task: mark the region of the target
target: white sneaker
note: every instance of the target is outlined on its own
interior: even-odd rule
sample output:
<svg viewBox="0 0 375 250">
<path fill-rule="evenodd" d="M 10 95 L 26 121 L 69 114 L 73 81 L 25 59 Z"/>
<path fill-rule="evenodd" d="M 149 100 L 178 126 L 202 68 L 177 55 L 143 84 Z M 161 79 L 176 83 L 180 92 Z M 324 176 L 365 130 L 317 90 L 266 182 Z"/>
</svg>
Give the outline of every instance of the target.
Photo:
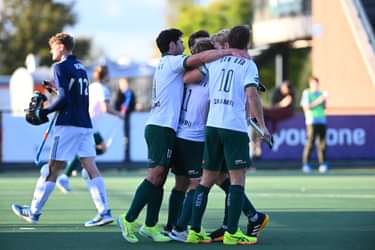
<svg viewBox="0 0 375 250">
<path fill-rule="evenodd" d="M 312 171 L 310 166 L 306 164 L 304 166 L 303 164 L 302 171 L 305 173 L 311 173 L 311 171 Z"/>
<path fill-rule="evenodd" d="M 57 179 L 56 184 L 58 188 L 59 188 L 61 192 L 65 193 L 65 194 L 70 192 L 73 190 L 70 188 L 69 181 L 69 177 L 67 175 L 63 174 L 64 175 L 60 175 Z"/>
<path fill-rule="evenodd" d="M 328 166 L 326 164 L 322 164 L 321 166 L 320 164 L 318 171 L 321 173 L 326 173 L 328 170 Z"/>
<path fill-rule="evenodd" d="M 170 237 L 170 238 L 176 241 L 181 242 L 186 242 L 187 236 L 187 231 L 182 231 L 180 232 L 174 229 L 167 235 Z"/>
<path fill-rule="evenodd" d="M 89 227 L 102 226 L 113 222 L 113 218 L 109 209 L 107 212 L 102 214 L 98 214 L 96 217 L 91 220 L 86 222 L 84 225 L 85 227 Z"/>
</svg>

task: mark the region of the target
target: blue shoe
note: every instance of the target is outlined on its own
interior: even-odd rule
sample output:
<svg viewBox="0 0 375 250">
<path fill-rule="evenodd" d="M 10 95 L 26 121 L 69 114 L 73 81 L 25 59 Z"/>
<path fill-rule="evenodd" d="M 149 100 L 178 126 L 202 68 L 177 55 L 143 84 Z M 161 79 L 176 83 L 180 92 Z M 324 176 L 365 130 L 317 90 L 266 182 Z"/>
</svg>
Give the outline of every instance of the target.
<svg viewBox="0 0 375 250">
<path fill-rule="evenodd" d="M 63 174 L 64 175 L 61 175 L 57 178 L 56 185 L 61 191 L 62 192 L 65 194 L 72 192 L 72 189 L 70 188 L 69 181 L 69 177 L 67 175 Z"/>
<path fill-rule="evenodd" d="M 14 213 L 21 218 L 32 224 L 37 224 L 40 216 L 40 214 L 33 214 L 30 209 L 29 206 L 23 206 L 16 204 L 12 204 L 11 207 Z"/>
<path fill-rule="evenodd" d="M 305 173 L 311 173 L 312 169 L 311 169 L 310 165 L 306 164 L 304 166 L 303 164 L 302 171 Z"/>
<path fill-rule="evenodd" d="M 327 164 L 323 164 L 321 165 L 320 165 L 318 170 L 320 174 L 321 173 L 326 173 L 328 171 L 328 167 Z"/>
<path fill-rule="evenodd" d="M 99 214 L 91 220 L 86 222 L 84 225 L 85 227 L 89 227 L 102 226 L 113 222 L 113 218 L 111 214 L 111 210 L 106 210 L 108 211 L 102 214 Z"/>
</svg>

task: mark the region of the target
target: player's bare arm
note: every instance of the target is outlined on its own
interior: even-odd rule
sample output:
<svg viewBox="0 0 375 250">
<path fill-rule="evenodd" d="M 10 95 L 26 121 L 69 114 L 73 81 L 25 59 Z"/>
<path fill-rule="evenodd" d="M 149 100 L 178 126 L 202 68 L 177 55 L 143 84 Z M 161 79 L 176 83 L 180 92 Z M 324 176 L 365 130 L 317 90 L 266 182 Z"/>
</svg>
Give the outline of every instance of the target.
<svg viewBox="0 0 375 250">
<path fill-rule="evenodd" d="M 322 95 L 310 103 L 309 102 L 308 108 L 311 109 L 321 104 L 326 102 L 327 98 L 328 97 L 326 93 L 323 93 Z"/>
<path fill-rule="evenodd" d="M 102 112 L 104 113 L 108 113 L 116 116 L 122 119 L 123 117 L 124 119 L 124 115 L 120 112 L 117 111 L 111 106 L 109 101 L 104 101 L 100 103 L 100 107 Z"/>
<path fill-rule="evenodd" d="M 211 62 L 223 57 L 231 55 L 245 58 L 249 58 L 248 52 L 243 50 L 237 49 L 223 49 L 219 50 L 210 50 L 195 54 L 187 58 L 186 62 L 186 66 L 189 67 L 196 67 L 201 65 L 205 63 Z"/>
<path fill-rule="evenodd" d="M 256 86 L 250 86 L 246 88 L 246 108 L 247 116 L 255 117 L 259 124 L 261 129 L 263 130 L 266 136 L 270 136 L 270 134 L 266 126 L 264 121 L 263 110 L 261 99 L 258 93 Z"/>
<path fill-rule="evenodd" d="M 184 83 L 189 84 L 198 82 L 202 80 L 203 79 L 203 75 L 202 73 L 199 69 L 195 68 L 196 69 L 189 70 L 185 72 L 184 77 Z"/>
</svg>

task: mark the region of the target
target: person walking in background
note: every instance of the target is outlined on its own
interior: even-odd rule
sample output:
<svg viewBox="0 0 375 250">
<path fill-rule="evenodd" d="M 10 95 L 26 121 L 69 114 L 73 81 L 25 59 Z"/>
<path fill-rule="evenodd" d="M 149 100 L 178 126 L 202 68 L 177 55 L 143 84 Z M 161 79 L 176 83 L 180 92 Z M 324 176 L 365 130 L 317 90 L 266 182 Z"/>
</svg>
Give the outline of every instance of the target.
<svg viewBox="0 0 375 250">
<path fill-rule="evenodd" d="M 125 161 L 129 162 L 130 160 L 130 117 L 131 113 L 135 110 L 136 102 L 136 97 L 134 91 L 129 87 L 129 83 L 127 78 L 121 78 L 119 81 L 119 88 L 116 94 L 115 101 L 115 109 L 120 112 L 121 112 L 124 118 L 124 122 L 125 150 Z"/>
<path fill-rule="evenodd" d="M 301 102 L 301 106 L 304 112 L 307 134 L 307 140 L 304 148 L 303 157 L 303 164 L 302 171 L 306 173 L 311 172 L 311 167 L 309 163 L 313 146 L 317 138 L 319 141 L 317 147 L 318 158 L 319 164 L 319 172 L 324 173 L 328 171 L 328 169 L 325 157 L 326 151 L 326 143 L 325 139 L 326 133 L 326 115 L 325 111 L 326 107 L 327 93 L 320 90 L 319 81 L 318 77 L 311 76 L 309 80 L 309 88 L 304 90 L 302 95 Z"/>
<path fill-rule="evenodd" d="M 92 123 L 89 112 L 89 82 L 85 68 L 77 58 L 72 53 L 74 46 L 74 41 L 73 37 L 66 33 L 58 33 L 50 38 L 49 42 L 52 59 L 57 62 L 53 67 L 53 71 L 54 81 L 58 90 L 58 99 L 46 108 L 41 110 L 38 115 L 40 117 L 46 117 L 49 113 L 58 112 L 57 119 L 55 124 L 51 151 L 48 164 L 41 168 L 41 175 L 37 182 L 34 193 L 30 206 L 24 206 L 16 204 L 12 204 L 12 209 L 15 214 L 30 223 L 35 224 L 38 222 L 43 208 L 55 187 L 55 184 L 58 176 L 59 170 L 65 167 L 67 161 L 72 160 L 77 154 L 83 167 L 87 171 L 88 177 L 87 184 L 92 199 L 97 209 L 98 215 L 93 219 L 83 224 L 87 227 L 104 225 L 112 222 L 113 220 L 108 202 L 104 181 L 95 162 L 96 155 L 93 134 Z"/>
<path fill-rule="evenodd" d="M 108 113 L 116 116 L 122 119 L 122 114 L 116 111 L 110 106 L 111 96 L 110 90 L 107 85 L 109 74 L 108 67 L 104 65 L 100 65 L 95 68 L 93 73 L 93 77 L 94 81 L 88 86 L 89 96 L 89 113 L 93 124 L 94 136 L 96 155 L 101 155 L 105 153 L 107 149 L 107 146 L 104 139 L 99 131 L 98 124 L 101 119 L 103 119 L 103 114 Z M 59 189 L 64 193 L 68 193 L 72 191 L 69 179 L 74 171 L 82 171 L 81 163 L 77 155 L 73 160 L 68 163 L 64 170 L 64 173 L 58 177 L 56 184 Z M 83 171 L 81 176 L 85 178 L 86 174 Z"/>
</svg>

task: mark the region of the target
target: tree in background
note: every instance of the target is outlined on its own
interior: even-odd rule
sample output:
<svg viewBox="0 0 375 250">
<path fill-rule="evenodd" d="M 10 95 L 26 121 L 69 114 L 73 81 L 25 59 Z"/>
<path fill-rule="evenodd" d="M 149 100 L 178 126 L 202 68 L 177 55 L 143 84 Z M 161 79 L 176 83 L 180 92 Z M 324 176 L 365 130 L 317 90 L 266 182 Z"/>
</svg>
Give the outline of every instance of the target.
<svg viewBox="0 0 375 250">
<path fill-rule="evenodd" d="M 246 24 L 251 26 L 252 16 L 252 0 L 233 0 L 229 1 L 221 0 L 217 0 L 205 5 L 201 5 L 192 1 L 187 1 L 184 5 L 184 2 L 180 1 L 176 5 L 177 9 L 174 11 L 177 13 L 173 19 L 169 19 L 169 25 L 180 29 L 184 34 L 184 41 L 186 45 L 188 36 L 192 33 L 200 29 L 205 29 L 211 33 L 214 33 L 224 28 L 229 28 L 241 24 Z M 172 0 L 168 1 L 171 2 L 175 2 Z"/>
<path fill-rule="evenodd" d="M 245 24 L 252 25 L 254 8 L 253 10 L 253 0 L 220 0 L 212 1 L 207 5 L 198 4 L 200 1 L 188 0 L 190 1 L 176 0 L 169 0 L 168 3 L 171 14 L 167 18 L 169 26 L 178 28 L 184 32 L 184 43 L 187 44 L 187 38 L 191 33 L 204 28 L 212 34 L 224 28 L 230 28 L 236 25 Z M 285 47 L 289 54 L 287 65 L 288 71 L 287 76 L 290 81 L 295 87 L 297 96 L 299 97 L 302 89 L 304 88 L 308 78 L 311 73 L 311 67 L 310 48 L 302 49 L 294 49 Z M 270 50 L 261 55 L 253 59 L 258 64 L 261 82 L 265 84 L 269 91 L 262 95 L 264 101 L 269 105 L 269 94 L 275 86 L 275 50 Z"/>
<path fill-rule="evenodd" d="M 40 58 L 40 64 L 45 65 L 51 64 L 48 43 L 49 37 L 59 32 L 63 31 L 64 27 L 74 25 L 78 19 L 73 12 L 74 2 L 67 4 L 53 2 L 53 0 L 3 0 L 0 10 L 0 74 L 11 74 L 16 68 L 23 66 L 27 54 L 32 53 L 36 55 Z M 90 40 L 86 39 L 77 39 L 75 54 L 84 58 L 90 49 Z"/>
</svg>

